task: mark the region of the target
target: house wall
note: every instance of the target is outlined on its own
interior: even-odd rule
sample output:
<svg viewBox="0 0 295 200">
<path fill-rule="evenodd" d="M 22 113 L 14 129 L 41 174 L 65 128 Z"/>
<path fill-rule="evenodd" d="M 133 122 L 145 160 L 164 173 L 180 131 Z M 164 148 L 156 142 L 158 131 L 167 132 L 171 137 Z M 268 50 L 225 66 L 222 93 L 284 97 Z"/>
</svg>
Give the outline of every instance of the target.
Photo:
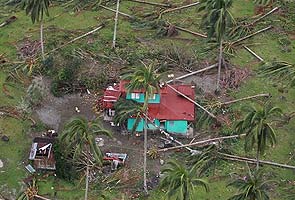
<svg viewBox="0 0 295 200">
<path fill-rule="evenodd" d="M 129 118 L 127 122 L 127 128 L 130 132 L 133 128 L 134 124 L 136 120 L 137 119 L 132 118 Z M 143 131 L 144 127 L 144 121 L 142 118 L 136 128 L 136 131 L 141 132 Z M 148 123 L 147 127 L 149 131 L 150 130 L 154 130 L 158 129 L 151 123 Z M 155 119 L 154 123 L 158 126 L 160 126 L 160 121 L 157 119 Z"/>
<path fill-rule="evenodd" d="M 165 124 L 165 128 L 167 131 L 167 132 L 171 133 L 182 134 L 186 134 L 187 132 L 187 130 L 188 122 L 183 120 L 177 120 L 175 121 L 166 121 Z"/>
<path fill-rule="evenodd" d="M 136 98 L 132 98 L 136 96 L 131 94 L 133 93 L 127 93 L 126 95 L 126 99 L 131 100 L 133 100 L 140 103 L 144 103 L 144 99 L 145 97 L 143 96 L 146 96 L 142 93 L 135 93 L 133 94 L 137 94 Z M 160 96 L 159 94 L 155 94 L 155 98 L 153 98 L 149 99 L 148 103 L 160 103 Z"/>
</svg>

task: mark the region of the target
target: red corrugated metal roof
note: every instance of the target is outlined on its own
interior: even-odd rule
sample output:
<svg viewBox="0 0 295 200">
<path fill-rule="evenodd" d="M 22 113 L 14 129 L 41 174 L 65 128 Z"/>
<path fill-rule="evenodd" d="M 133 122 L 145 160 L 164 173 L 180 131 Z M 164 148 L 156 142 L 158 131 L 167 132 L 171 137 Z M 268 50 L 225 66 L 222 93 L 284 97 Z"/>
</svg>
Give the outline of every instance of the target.
<svg viewBox="0 0 295 200">
<path fill-rule="evenodd" d="M 149 117 L 153 119 L 166 120 L 182 120 L 193 121 L 195 117 L 195 108 L 194 104 L 189 101 L 180 95 L 179 95 L 169 87 L 164 86 L 160 91 L 160 104 L 149 104 L 148 109 L 148 113 Z M 105 104 L 103 104 L 105 108 L 112 108 L 113 103 L 118 100 L 118 98 L 126 93 L 125 84 L 129 82 L 126 81 L 121 81 L 119 85 L 110 89 L 106 89 L 104 95 L 103 99 Z M 190 98 L 194 99 L 194 89 L 189 85 L 170 85 Z M 136 92 L 141 92 L 139 91 L 133 91 Z"/>
</svg>

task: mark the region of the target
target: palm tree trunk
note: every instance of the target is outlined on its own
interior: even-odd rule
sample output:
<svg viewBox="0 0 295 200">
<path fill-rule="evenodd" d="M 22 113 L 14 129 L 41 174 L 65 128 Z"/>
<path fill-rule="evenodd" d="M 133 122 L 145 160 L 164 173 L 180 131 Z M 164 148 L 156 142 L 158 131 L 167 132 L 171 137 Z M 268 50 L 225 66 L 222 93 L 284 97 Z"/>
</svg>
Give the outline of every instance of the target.
<svg viewBox="0 0 295 200">
<path fill-rule="evenodd" d="M 143 168 L 144 174 L 144 190 L 146 194 L 148 194 L 147 183 L 147 120 L 148 122 L 147 117 L 145 117 L 144 130 L 144 164 Z"/>
<path fill-rule="evenodd" d="M 88 199 L 88 195 L 89 181 L 89 167 L 87 164 L 86 171 L 86 176 L 85 180 L 86 178 L 85 192 L 85 198 L 83 199 L 87 200 Z"/>
<path fill-rule="evenodd" d="M 117 0 L 116 12 L 115 17 L 115 21 L 114 30 L 113 37 L 112 48 L 115 48 L 116 44 L 117 29 L 118 19 L 119 8 L 120 0 Z"/>
<path fill-rule="evenodd" d="M 220 40 L 219 54 L 218 63 L 218 71 L 217 80 L 216 91 L 219 92 L 220 90 L 220 78 L 221 74 L 222 58 L 222 40 Z"/>
<path fill-rule="evenodd" d="M 256 162 L 256 168 L 258 172 L 259 169 L 259 151 L 257 149 L 256 157 L 257 161 Z"/>
<path fill-rule="evenodd" d="M 45 58 L 44 49 L 43 34 L 43 20 L 41 20 L 40 23 L 40 37 L 41 49 L 42 59 L 44 62 Z"/>
</svg>

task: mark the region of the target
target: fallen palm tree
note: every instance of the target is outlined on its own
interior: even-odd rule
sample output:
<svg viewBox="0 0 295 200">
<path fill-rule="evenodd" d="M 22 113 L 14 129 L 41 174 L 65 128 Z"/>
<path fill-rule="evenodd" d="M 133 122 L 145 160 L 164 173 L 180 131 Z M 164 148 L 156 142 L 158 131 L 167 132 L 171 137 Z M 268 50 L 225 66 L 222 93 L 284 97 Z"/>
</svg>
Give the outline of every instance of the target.
<svg viewBox="0 0 295 200">
<path fill-rule="evenodd" d="M 254 36 L 258 34 L 266 31 L 272 29 L 270 28 L 274 28 L 272 26 L 268 26 L 268 27 L 262 29 L 246 36 L 239 39 L 233 42 L 231 42 L 231 45 L 233 45 L 241 42 Z"/>
<path fill-rule="evenodd" d="M 132 1 L 133 2 L 145 4 L 150 5 L 164 7 L 168 7 L 168 8 L 172 6 L 170 4 L 166 4 L 153 2 L 144 1 L 138 0 L 129 0 L 127 1 Z"/>
<path fill-rule="evenodd" d="M 219 142 L 226 139 L 233 139 L 243 137 L 247 135 L 245 134 L 241 134 L 237 135 L 226 136 L 214 138 L 204 140 L 191 143 L 183 145 L 171 147 L 158 150 L 160 152 L 164 152 L 177 149 L 190 147 L 194 146 L 203 145 L 207 145 L 216 144 L 214 143 Z"/>
<path fill-rule="evenodd" d="M 192 7 L 193 6 L 199 5 L 200 3 L 201 2 L 196 2 L 194 3 L 178 7 L 165 10 L 164 11 L 160 13 L 159 18 L 161 18 L 163 14 L 170 12 L 171 12 L 183 9 Z"/>
<path fill-rule="evenodd" d="M 200 33 L 189 30 L 181 27 L 177 26 L 174 25 L 175 28 L 182 31 L 193 35 L 196 36 L 204 38 L 207 38 L 207 35 Z"/>
<path fill-rule="evenodd" d="M 253 25 L 266 17 L 273 13 L 277 11 L 280 7 L 276 7 L 274 8 L 268 12 L 257 19 L 255 20 L 251 23 L 249 24 L 252 25 Z"/>
<path fill-rule="evenodd" d="M 219 154 L 223 156 L 224 159 L 236 161 L 243 162 L 245 162 L 253 164 L 257 164 L 257 159 L 250 158 L 237 156 L 224 153 L 220 153 L 219 151 Z M 295 169 L 295 166 L 288 165 L 274 162 L 270 161 L 260 160 L 258 160 L 259 163 L 273 166 L 278 167 L 290 169 Z"/>
<path fill-rule="evenodd" d="M 214 68 L 217 67 L 217 64 L 214 64 L 212 65 L 199 70 L 183 75 L 179 77 L 177 77 L 174 79 L 173 79 L 166 81 L 167 85 L 169 83 L 171 83 L 175 80 L 180 80 L 196 74 L 201 73 Z"/>
</svg>

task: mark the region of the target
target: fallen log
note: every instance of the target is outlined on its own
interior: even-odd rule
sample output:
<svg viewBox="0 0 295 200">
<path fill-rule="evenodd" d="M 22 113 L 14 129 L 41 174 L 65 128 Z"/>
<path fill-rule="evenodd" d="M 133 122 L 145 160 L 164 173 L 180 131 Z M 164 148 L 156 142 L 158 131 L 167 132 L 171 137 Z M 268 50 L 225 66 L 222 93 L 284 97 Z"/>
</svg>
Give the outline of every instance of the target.
<svg viewBox="0 0 295 200">
<path fill-rule="evenodd" d="M 16 16 L 12 16 L 6 20 L 2 23 L 0 24 L 0 28 L 1 28 L 8 25 L 13 22 L 17 20 L 17 17 Z"/>
<path fill-rule="evenodd" d="M 45 54 L 46 55 L 47 55 L 54 52 L 55 51 L 60 49 L 68 45 L 69 44 L 70 44 L 82 38 L 94 33 L 95 32 L 103 28 L 105 26 L 101 25 L 100 26 L 80 36 L 73 39 L 68 42 L 67 42 L 62 45 L 58 47 L 53 49 Z"/>
<path fill-rule="evenodd" d="M 233 45 L 240 42 L 250 38 L 258 34 L 266 31 L 274 27 L 270 26 L 269 26 L 267 27 L 262 29 L 258 31 L 246 36 L 239 39 L 231 43 L 231 45 Z"/>
<path fill-rule="evenodd" d="M 259 56 L 253 51 L 251 49 L 244 45 L 243 47 L 249 52 L 256 58 L 260 61 L 262 62 L 265 60 L 263 59 Z"/>
<path fill-rule="evenodd" d="M 253 21 L 250 25 L 253 25 L 259 21 L 273 13 L 279 9 L 281 7 L 276 7 L 274 8 L 268 12 L 257 19 Z"/>
<path fill-rule="evenodd" d="M 172 6 L 168 4 L 157 3 L 153 2 L 142 1 L 140 0 L 127 0 L 130 1 L 140 3 L 151 5 L 156 6 L 164 7 L 168 7 L 168 8 Z"/>
<path fill-rule="evenodd" d="M 210 112 L 205 108 L 199 104 L 195 101 L 190 98 L 173 87 L 168 84 L 165 84 L 174 91 L 188 100 L 193 103 L 197 106 L 203 110 L 210 116 L 213 118 L 217 119 L 218 120 L 216 116 Z"/>
<path fill-rule="evenodd" d="M 225 159 L 230 159 L 238 161 L 252 163 L 256 164 L 257 163 L 257 159 L 255 159 L 244 157 L 237 156 L 224 153 L 222 153 L 218 152 L 218 154 L 222 155 Z M 279 167 L 291 169 L 295 169 L 295 166 L 294 166 L 283 164 L 278 163 L 269 161 L 262 160 L 258 160 L 259 163 Z"/>
<path fill-rule="evenodd" d="M 204 38 L 207 38 L 207 35 L 206 35 L 196 32 L 190 30 L 177 26 L 174 25 L 175 28 L 182 31 L 193 35 L 196 36 Z"/>
<path fill-rule="evenodd" d="M 175 80 L 179 80 L 183 79 L 190 76 L 203 72 L 214 68 L 218 65 L 216 64 L 210 66 L 203 68 L 203 69 L 192 72 L 179 77 L 176 77 Z M 167 84 L 173 82 L 174 80 L 172 79 L 173 80 L 169 80 L 166 82 Z"/>
<path fill-rule="evenodd" d="M 205 140 L 199 141 L 192 143 L 187 144 L 179 146 L 171 147 L 158 150 L 159 152 L 163 152 L 171 150 L 173 150 L 181 148 L 189 147 L 198 145 L 203 144 L 201 145 L 208 143 L 208 145 L 212 144 L 214 142 L 222 140 L 229 139 L 237 138 L 245 136 L 247 134 L 240 134 L 238 135 L 226 136 L 214 138 L 209 139 Z"/>
<path fill-rule="evenodd" d="M 209 106 L 211 107 L 220 106 L 227 105 L 241 101 L 246 100 L 247 100 L 259 97 L 270 97 L 270 94 L 258 94 L 256 95 L 250 96 L 242 98 L 229 101 L 221 103 L 217 103 L 212 105 Z"/>
<path fill-rule="evenodd" d="M 120 0 L 117 0 L 116 10 L 115 19 L 114 30 L 113 35 L 112 48 L 114 49 L 116 45 L 116 41 L 117 31 L 118 18 L 119 10 Z"/>
<path fill-rule="evenodd" d="M 116 10 L 112 9 L 102 5 L 100 5 L 98 6 L 102 8 L 110 11 L 116 13 Z M 131 18 L 131 19 L 134 18 L 134 17 L 125 13 L 119 11 L 118 14 L 119 14 L 126 17 Z"/>
<path fill-rule="evenodd" d="M 194 3 L 178 7 L 165 10 L 164 11 L 160 13 L 159 18 L 161 18 L 163 14 L 170 12 L 173 12 L 174 11 L 183 9 L 198 5 L 199 3 L 200 5 L 200 2 L 196 2 Z"/>
</svg>

